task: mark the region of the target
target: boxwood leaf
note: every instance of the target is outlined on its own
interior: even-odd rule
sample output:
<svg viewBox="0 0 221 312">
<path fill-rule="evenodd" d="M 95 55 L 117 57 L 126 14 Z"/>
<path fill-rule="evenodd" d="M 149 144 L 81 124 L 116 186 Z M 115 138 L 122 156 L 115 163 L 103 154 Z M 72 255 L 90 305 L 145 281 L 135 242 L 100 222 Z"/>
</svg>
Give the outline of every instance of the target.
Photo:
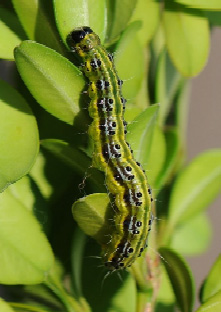
<svg viewBox="0 0 221 312">
<path fill-rule="evenodd" d="M 205 11 L 205 13 L 204 11 L 205 15 L 208 19 L 210 24 L 212 24 L 214 26 L 221 26 L 221 11 Z"/>
<path fill-rule="evenodd" d="M 61 140 L 55 139 L 46 139 L 41 141 L 41 145 L 48 150 L 49 150 L 59 157 L 69 165 L 73 167 L 76 170 L 81 173 L 84 173 L 87 168 L 91 165 L 91 161 L 89 157 L 88 157 L 81 151 L 71 146 L 67 143 Z"/>
<path fill-rule="evenodd" d="M 157 302 L 156 306 L 160 306 L 164 305 L 166 306 L 170 305 L 174 305 L 175 301 L 175 297 L 168 275 L 167 275 L 165 267 L 163 265 L 160 267 L 161 271 L 161 279 L 159 291 L 157 297 Z M 161 310 L 156 309 L 157 312 L 160 312 Z M 164 311 L 163 308 L 162 311 Z"/>
<path fill-rule="evenodd" d="M 195 8 L 207 9 L 216 10 L 220 10 L 221 8 L 221 4 L 220 0 L 187 0 L 176 0 L 176 2 L 189 6 Z"/>
<path fill-rule="evenodd" d="M 212 312 L 217 311 L 217 312 L 221 310 L 221 291 L 218 291 L 215 295 L 211 297 L 196 310 L 195 312 L 204 312 L 204 311 L 208 312 Z"/>
<path fill-rule="evenodd" d="M 79 102 L 82 90 L 84 86 L 84 79 L 80 71 L 71 63 L 65 58 L 53 50 L 42 45 L 31 41 L 24 41 L 15 50 L 15 59 L 18 70 L 21 76 L 29 90 L 39 103 L 43 107 L 54 116 L 72 125 L 76 116 L 79 112 Z"/>
<path fill-rule="evenodd" d="M 25 100 L 18 92 L 5 82 L 0 81 L 0 112 L 1 110 L 0 119 L 0 148 L 1 152 L 0 157 L 0 191 L 4 190 L 8 185 L 14 182 L 29 172 L 35 161 L 39 147 L 39 141 L 37 124 L 31 110 Z"/>
<path fill-rule="evenodd" d="M 1 298 L 0 299 L 0 308 L 1 312 L 14 312 L 16 311 L 12 308 L 11 308 L 9 304 Z"/>
<path fill-rule="evenodd" d="M 169 207 L 169 224 L 173 226 L 178 223 L 182 223 L 191 218 L 205 209 L 208 205 L 216 196 L 220 192 L 221 170 L 221 150 L 217 149 L 213 150 L 210 150 L 203 153 L 193 160 L 179 175 L 174 185 L 171 196 Z"/>
<path fill-rule="evenodd" d="M 170 110 L 176 92 L 181 81 L 181 77 L 180 73 L 176 70 L 171 61 L 169 57 L 166 49 L 163 49 L 159 56 L 157 64 L 156 80 L 155 89 L 155 101 L 160 104 L 159 115 L 159 125 L 163 126 L 166 118 Z"/>
<path fill-rule="evenodd" d="M 174 2 L 167 1 L 165 4 L 165 10 L 163 16 L 167 45 L 170 56 L 175 66 L 181 74 L 187 77 L 191 77 L 197 75 L 204 67 L 208 58 L 209 48 L 209 28 L 208 21 L 200 10 L 187 9 Z"/>
<path fill-rule="evenodd" d="M 106 12 L 106 2 L 103 0 L 89 1 L 91 0 L 54 0 L 54 4 L 55 10 L 56 20 L 59 31 L 64 42 L 66 42 L 67 35 L 74 29 L 81 26 L 89 26 L 100 36 L 102 43 L 106 34 L 107 21 Z"/>
<path fill-rule="evenodd" d="M 138 0 L 129 0 L 131 1 L 123 0 L 120 1 L 116 0 L 108 0 L 107 3 L 107 11 L 108 25 L 107 40 L 105 41 L 111 42 L 115 40 L 126 27 L 132 15 L 136 5 L 137 1 Z"/>
<path fill-rule="evenodd" d="M 29 174 L 36 183 L 44 199 L 49 199 L 51 195 L 53 192 L 53 188 L 49 181 L 48 181 L 46 176 L 45 174 L 46 168 L 46 164 L 47 162 L 42 152 L 40 151 L 37 157 L 36 161 Z"/>
<path fill-rule="evenodd" d="M 170 247 L 178 252 L 189 256 L 198 255 L 206 250 L 211 240 L 212 234 L 212 228 L 207 216 L 203 213 L 192 218 L 186 222 L 181 224 L 174 232 L 171 239 Z"/>
<path fill-rule="evenodd" d="M 166 155 L 163 166 L 162 166 L 161 170 L 156 179 L 155 184 L 156 189 L 160 189 L 161 188 L 163 184 L 167 183 L 170 179 L 176 164 L 176 160 L 178 155 L 179 142 L 178 138 L 177 129 L 170 127 L 172 128 L 167 128 L 165 131 Z"/>
<path fill-rule="evenodd" d="M 221 274 L 221 255 L 219 255 L 212 267 L 208 275 L 203 287 L 202 296 L 202 301 L 205 302 L 216 293 L 219 291 L 221 291 L 221 282 L 220 278 Z"/>
<path fill-rule="evenodd" d="M 182 312 L 191 312 L 192 310 L 194 295 L 194 289 L 191 272 L 189 268 L 183 259 L 175 252 L 170 249 L 166 248 L 160 248 L 159 251 L 162 256 L 165 260 L 163 263 L 165 267 L 171 283 L 173 288 L 174 293 L 176 297 L 177 304 L 178 304 Z"/>
<path fill-rule="evenodd" d="M 111 302 L 110 306 L 107 311 L 109 312 L 114 311 L 128 312 L 132 312 L 136 311 L 136 286 L 134 278 L 131 275 L 127 274 L 127 277 L 121 285 L 119 291 L 115 292 L 114 296 L 111 298 Z M 110 280 L 109 283 L 109 287 L 112 287 L 112 284 Z M 107 295 L 105 296 L 109 297 L 109 293 L 107 290 Z M 119 284 L 119 281 L 116 283 Z"/>
<path fill-rule="evenodd" d="M 43 281 L 47 272 L 49 271 L 53 263 L 53 254 L 50 246 L 39 224 L 29 210 L 23 205 L 22 201 L 14 196 L 9 187 L 5 192 L 0 195 L 0 246 L 1 244 L 0 253 L 0 264 L 1 268 L 0 275 L 0 282 L 4 284 L 35 284 Z"/>
<path fill-rule="evenodd" d="M 37 41 L 40 43 L 44 44 L 60 53 L 64 50 L 61 44 L 56 27 L 53 14 L 52 15 L 53 10 L 51 1 L 37 0 L 31 0 L 27 1 L 23 0 L 12 0 L 15 10 L 23 27 L 24 28 L 29 39 Z"/>
<path fill-rule="evenodd" d="M 109 206 L 109 198 L 107 194 L 103 193 L 94 193 L 78 200 L 73 204 L 72 209 L 73 215 L 79 226 L 87 235 L 91 236 L 97 240 L 100 244 L 108 242 L 108 227 L 111 210 Z"/>
<path fill-rule="evenodd" d="M 84 256 L 82 260 L 83 262 L 82 278 L 83 282 L 83 292 L 92 310 L 92 311 L 101 312 L 107 311 L 108 312 L 132 312 L 136 311 L 136 287 L 135 280 L 132 275 L 127 272 L 126 270 L 121 272 L 121 280 L 117 274 L 110 274 L 105 278 L 106 273 L 104 269 L 104 265 L 101 260 L 99 256 L 100 254 L 100 250 L 95 242 L 89 239 L 87 244 L 86 244 Z M 88 281 L 89 280 L 93 281 L 93 283 L 89 284 Z M 102 284 L 102 292 L 100 290 Z M 91 256 L 94 255 L 95 257 Z"/>
<path fill-rule="evenodd" d="M 164 135 L 162 131 L 158 125 L 156 125 L 153 135 L 151 146 L 149 153 L 149 158 L 143 164 L 144 169 L 147 171 L 147 176 L 150 184 L 153 190 L 154 189 L 155 190 L 155 194 L 159 192 L 159 189 L 156 189 L 156 180 L 160 173 L 163 167 L 165 161 L 166 153 L 166 144 Z M 148 151 L 145 152 L 148 153 Z"/>
<path fill-rule="evenodd" d="M 135 159 L 140 162 L 141 162 L 142 166 L 145 167 L 147 163 L 149 158 L 152 139 L 153 133 L 155 127 L 156 119 L 159 107 L 155 105 L 148 108 L 144 111 L 139 114 L 128 126 L 128 130 L 127 139 L 130 144 L 134 154 Z"/>
<path fill-rule="evenodd" d="M 50 151 L 55 155 L 57 156 L 76 171 L 81 174 L 84 179 L 86 179 L 87 178 L 91 185 L 92 189 L 94 189 L 97 191 L 101 191 L 105 190 L 104 185 L 103 177 L 100 171 L 90 172 L 90 174 L 87 173 L 87 172 L 91 166 L 91 159 L 83 152 L 82 151 L 71 146 L 67 143 L 60 140 L 52 139 L 46 139 L 41 142 L 43 147 Z"/>
<path fill-rule="evenodd" d="M 135 10 L 130 21 L 130 22 L 140 20 L 138 21 L 142 21 L 142 27 L 138 32 L 138 36 L 141 44 L 144 46 L 151 40 L 153 36 L 157 26 L 159 22 L 160 12 L 160 7 L 159 3 L 153 0 L 138 0 L 137 3 Z"/>
<path fill-rule="evenodd" d="M 133 22 L 124 32 L 117 44 L 115 52 L 115 63 L 119 76 L 124 82 L 122 89 L 123 94 L 125 98 L 126 98 L 128 102 L 134 102 L 134 99 L 140 89 L 144 73 L 144 55 L 137 36 L 137 31 L 140 26 L 140 22 Z"/>
<path fill-rule="evenodd" d="M 25 34 L 16 16 L 8 10 L 0 7 L 0 58 L 4 59 L 8 59 L 10 60 L 14 59 L 13 50 L 21 41 L 25 39 Z"/>
</svg>

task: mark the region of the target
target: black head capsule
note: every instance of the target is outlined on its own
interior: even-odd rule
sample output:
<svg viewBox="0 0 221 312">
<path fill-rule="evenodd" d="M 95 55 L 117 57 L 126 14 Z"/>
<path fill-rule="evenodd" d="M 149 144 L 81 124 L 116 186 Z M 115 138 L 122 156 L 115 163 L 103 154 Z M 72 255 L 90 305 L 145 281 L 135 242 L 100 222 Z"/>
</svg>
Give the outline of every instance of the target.
<svg viewBox="0 0 221 312">
<path fill-rule="evenodd" d="M 90 27 L 86 26 L 85 26 L 78 29 L 77 29 L 73 31 L 68 35 L 67 42 L 69 46 L 72 46 L 73 42 L 75 44 L 79 43 L 84 39 L 87 34 L 93 33 L 93 32 Z"/>
</svg>

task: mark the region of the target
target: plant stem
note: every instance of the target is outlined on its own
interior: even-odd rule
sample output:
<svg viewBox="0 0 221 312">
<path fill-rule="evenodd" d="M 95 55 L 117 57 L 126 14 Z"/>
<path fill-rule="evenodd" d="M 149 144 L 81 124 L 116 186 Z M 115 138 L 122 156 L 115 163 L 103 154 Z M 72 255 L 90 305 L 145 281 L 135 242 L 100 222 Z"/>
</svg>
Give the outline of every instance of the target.
<svg viewBox="0 0 221 312">
<path fill-rule="evenodd" d="M 61 301 L 65 307 L 67 312 L 90 312 L 90 308 L 89 307 L 85 302 L 84 300 L 80 300 L 81 302 L 82 303 L 77 302 L 76 299 L 67 294 L 67 292 L 59 285 L 50 278 L 48 278 L 46 282 L 45 281 L 46 286 L 52 290 L 57 296 Z"/>
<path fill-rule="evenodd" d="M 29 305 L 27 304 L 21 303 L 9 302 L 10 306 L 13 308 L 18 308 L 23 310 L 21 311 L 36 312 L 43 312 L 46 311 L 44 312 L 48 311 L 47 312 L 50 310 L 44 310 L 41 308 L 34 306 Z"/>
</svg>

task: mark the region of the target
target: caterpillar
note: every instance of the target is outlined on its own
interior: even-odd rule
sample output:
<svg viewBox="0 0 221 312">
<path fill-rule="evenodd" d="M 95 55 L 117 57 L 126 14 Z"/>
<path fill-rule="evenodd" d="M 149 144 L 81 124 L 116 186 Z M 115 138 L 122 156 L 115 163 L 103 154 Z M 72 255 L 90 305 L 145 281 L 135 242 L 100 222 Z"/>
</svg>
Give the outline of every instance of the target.
<svg viewBox="0 0 221 312">
<path fill-rule="evenodd" d="M 111 196 L 114 207 L 114 226 L 111 235 L 111 241 L 107 244 L 103 246 L 102 251 L 104 263 L 107 268 L 112 271 L 130 267 L 133 263 L 142 253 L 147 246 L 147 240 L 153 218 L 151 210 L 152 192 L 140 163 L 135 160 L 130 145 L 126 142 L 127 124 L 123 118 L 126 101 L 122 95 L 121 88 L 123 81 L 119 79 L 113 61 L 113 55 L 107 52 L 101 44 L 98 36 L 87 25 L 73 30 L 67 37 L 67 43 L 71 51 L 75 52 L 82 61 L 81 67 L 84 74 L 89 81 L 89 85 L 88 94 L 90 98 L 89 111 L 89 115 L 93 120 L 89 128 L 89 134 L 92 138 L 94 147 L 93 158 L 93 165 L 104 172 L 107 189 Z"/>
</svg>

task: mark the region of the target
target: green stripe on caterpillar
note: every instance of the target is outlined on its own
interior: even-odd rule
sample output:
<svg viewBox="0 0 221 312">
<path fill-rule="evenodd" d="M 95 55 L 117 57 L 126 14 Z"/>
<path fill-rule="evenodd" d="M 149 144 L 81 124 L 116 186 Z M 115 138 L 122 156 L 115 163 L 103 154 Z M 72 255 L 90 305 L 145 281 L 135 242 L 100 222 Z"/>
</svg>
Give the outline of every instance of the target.
<svg viewBox="0 0 221 312">
<path fill-rule="evenodd" d="M 105 173 L 106 184 L 112 198 L 115 212 L 114 221 L 115 225 L 111 234 L 111 241 L 107 244 L 103 246 L 103 256 L 104 262 L 108 269 L 113 271 L 130 267 L 133 263 L 142 253 L 147 246 L 147 240 L 151 225 L 152 220 L 151 203 L 153 200 L 152 193 L 143 169 L 140 164 L 133 157 L 133 153 L 129 145 L 126 141 L 126 123 L 123 118 L 126 100 L 122 97 L 121 88 L 123 81 L 119 79 L 113 62 L 113 57 L 101 44 L 99 38 L 89 27 L 85 26 L 77 29 L 70 33 L 67 40 L 70 49 L 76 53 L 82 61 L 82 69 L 89 82 L 89 87 L 88 94 L 90 98 L 89 113 L 93 120 L 88 132 L 94 143 L 93 165 L 101 170 Z"/>
</svg>

